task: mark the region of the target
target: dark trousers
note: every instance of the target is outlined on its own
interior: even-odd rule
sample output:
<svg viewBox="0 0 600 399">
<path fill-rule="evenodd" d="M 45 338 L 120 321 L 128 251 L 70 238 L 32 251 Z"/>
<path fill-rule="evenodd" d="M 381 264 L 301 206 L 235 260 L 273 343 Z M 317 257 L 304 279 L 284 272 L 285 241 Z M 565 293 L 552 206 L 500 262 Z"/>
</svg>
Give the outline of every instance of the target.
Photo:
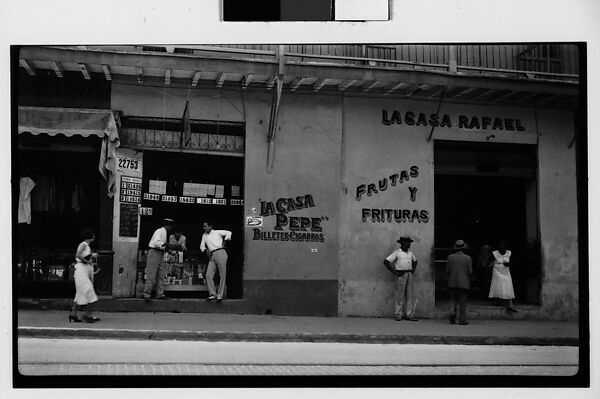
<svg viewBox="0 0 600 399">
<path fill-rule="evenodd" d="M 451 316 L 456 317 L 456 308 L 459 307 L 459 312 L 458 321 L 465 321 L 466 315 L 466 306 L 468 290 L 460 288 L 455 287 L 451 287 L 450 290 L 451 308 L 450 310 Z"/>
</svg>

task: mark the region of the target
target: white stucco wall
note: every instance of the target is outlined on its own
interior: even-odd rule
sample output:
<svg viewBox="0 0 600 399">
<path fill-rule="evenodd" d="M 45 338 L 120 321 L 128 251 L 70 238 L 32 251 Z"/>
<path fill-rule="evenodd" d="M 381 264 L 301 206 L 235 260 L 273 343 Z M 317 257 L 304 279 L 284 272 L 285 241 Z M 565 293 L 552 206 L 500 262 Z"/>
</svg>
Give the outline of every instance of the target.
<svg viewBox="0 0 600 399">
<path fill-rule="evenodd" d="M 577 203 L 575 146 L 567 148 L 574 136 L 574 121 L 572 112 L 551 110 L 540 110 L 538 114 L 540 135 L 538 152 L 539 162 L 539 182 L 540 230 L 542 249 L 542 284 L 541 299 L 542 313 L 545 317 L 560 319 L 577 319 L 579 307 L 578 300 L 579 282 Z"/>
</svg>

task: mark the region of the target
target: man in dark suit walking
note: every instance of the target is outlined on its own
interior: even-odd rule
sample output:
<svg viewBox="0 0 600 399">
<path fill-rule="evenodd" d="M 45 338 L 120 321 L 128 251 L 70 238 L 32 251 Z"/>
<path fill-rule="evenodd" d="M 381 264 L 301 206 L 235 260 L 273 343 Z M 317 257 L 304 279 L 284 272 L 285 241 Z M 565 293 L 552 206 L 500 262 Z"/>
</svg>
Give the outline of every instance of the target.
<svg viewBox="0 0 600 399">
<path fill-rule="evenodd" d="M 451 305 L 450 324 L 456 324 L 456 312 L 457 304 L 459 309 L 458 324 L 463 325 L 467 325 L 466 316 L 466 306 L 467 296 L 470 286 L 470 277 L 472 273 L 472 261 L 471 257 L 462 251 L 469 249 L 463 240 L 457 240 L 454 245 L 454 252 L 449 256 L 447 261 L 446 272 L 448 279 L 448 286 L 450 291 Z"/>
</svg>

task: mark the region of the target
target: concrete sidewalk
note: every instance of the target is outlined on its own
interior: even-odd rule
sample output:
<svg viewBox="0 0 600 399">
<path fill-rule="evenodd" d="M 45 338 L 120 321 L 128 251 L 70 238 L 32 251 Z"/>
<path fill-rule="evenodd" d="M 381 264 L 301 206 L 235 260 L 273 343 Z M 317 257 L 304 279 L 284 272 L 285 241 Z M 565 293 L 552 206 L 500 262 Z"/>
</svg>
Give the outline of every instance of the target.
<svg viewBox="0 0 600 399">
<path fill-rule="evenodd" d="M 468 326 L 450 325 L 446 319 L 422 319 L 417 322 L 378 318 L 340 317 L 310 317 L 203 313 L 99 312 L 100 323 L 68 323 L 68 311 L 58 311 L 18 310 L 18 337 L 123 339 L 190 340 L 225 341 L 304 342 L 408 343 L 415 344 L 530 345 L 562 345 L 577 346 L 579 342 L 579 325 L 574 322 L 503 320 L 472 320 Z"/>
</svg>

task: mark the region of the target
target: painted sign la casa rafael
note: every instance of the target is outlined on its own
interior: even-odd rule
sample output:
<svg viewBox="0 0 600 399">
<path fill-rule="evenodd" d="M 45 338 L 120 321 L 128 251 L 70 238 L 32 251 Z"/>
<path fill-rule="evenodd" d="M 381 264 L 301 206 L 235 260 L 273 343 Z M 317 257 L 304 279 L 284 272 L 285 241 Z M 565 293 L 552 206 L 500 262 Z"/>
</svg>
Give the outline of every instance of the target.
<svg viewBox="0 0 600 399">
<path fill-rule="evenodd" d="M 477 115 L 459 115 L 454 118 L 447 114 L 429 114 L 421 112 L 417 113 L 409 110 L 404 112 L 397 110 L 389 110 L 383 109 L 381 123 L 387 126 L 407 124 L 409 126 L 425 126 L 445 128 L 451 128 L 456 125 L 459 129 L 473 130 L 496 131 L 506 131 L 525 132 L 525 127 L 520 119 L 516 118 L 510 118 L 496 117 Z"/>
</svg>

